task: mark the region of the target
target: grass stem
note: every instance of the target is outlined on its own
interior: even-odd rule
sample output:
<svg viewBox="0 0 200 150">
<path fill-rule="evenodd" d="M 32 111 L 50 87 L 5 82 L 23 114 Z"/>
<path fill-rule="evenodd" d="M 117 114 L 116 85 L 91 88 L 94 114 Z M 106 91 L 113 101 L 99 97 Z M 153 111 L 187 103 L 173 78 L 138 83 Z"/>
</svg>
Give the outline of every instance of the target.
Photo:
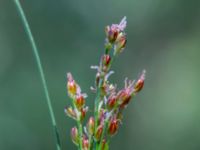
<svg viewBox="0 0 200 150">
<path fill-rule="evenodd" d="M 60 142 L 59 137 L 59 135 L 56 123 L 55 117 L 52 106 L 48 90 L 47 85 L 45 78 L 44 72 L 42 66 L 38 51 L 38 49 L 36 45 L 35 41 L 32 34 L 27 20 L 24 12 L 21 5 L 19 0 L 14 0 L 15 3 L 19 14 L 21 19 L 22 19 L 23 24 L 26 32 L 29 38 L 36 61 L 39 71 L 41 79 L 45 94 L 50 116 L 53 127 L 54 133 L 55 131 L 56 146 L 57 150 L 61 150 Z"/>
</svg>

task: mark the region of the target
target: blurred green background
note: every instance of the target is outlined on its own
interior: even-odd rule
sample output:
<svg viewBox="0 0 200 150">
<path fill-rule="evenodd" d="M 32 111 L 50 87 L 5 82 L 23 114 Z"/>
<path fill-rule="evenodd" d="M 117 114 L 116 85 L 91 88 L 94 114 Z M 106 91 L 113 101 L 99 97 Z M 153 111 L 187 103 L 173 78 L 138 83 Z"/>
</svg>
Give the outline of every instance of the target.
<svg viewBox="0 0 200 150">
<path fill-rule="evenodd" d="M 90 65 L 98 64 L 99 59 L 104 49 L 104 27 L 112 23 L 118 23 L 123 16 L 127 16 L 128 25 L 126 30 L 128 41 L 126 50 L 118 57 L 113 66 L 115 73 L 110 79 L 121 88 L 125 77 L 135 79 L 145 67 L 147 72 L 144 90 L 133 100 L 125 112 L 123 123 L 118 134 L 111 140 L 111 150 L 200 150 L 200 98 L 199 94 L 200 58 L 200 1 L 196 0 L 107 0 L 96 1 L 92 0 L 30 0 L 20 2 L 25 12 L 38 47 L 44 69 L 61 138 L 63 150 L 76 150 L 70 139 L 70 129 L 75 125 L 74 121 L 65 116 L 63 108 L 70 104 L 66 91 L 66 72 L 72 72 L 77 81 L 88 95 L 87 104 L 92 107 L 95 95 L 91 93 L 89 87 L 94 84 L 95 71 L 90 69 Z M 13 1 L 9 0 L 0 0 L 0 150 L 55 150 L 55 146 L 51 123 L 45 98 L 39 74 L 29 41 L 22 24 Z"/>
</svg>

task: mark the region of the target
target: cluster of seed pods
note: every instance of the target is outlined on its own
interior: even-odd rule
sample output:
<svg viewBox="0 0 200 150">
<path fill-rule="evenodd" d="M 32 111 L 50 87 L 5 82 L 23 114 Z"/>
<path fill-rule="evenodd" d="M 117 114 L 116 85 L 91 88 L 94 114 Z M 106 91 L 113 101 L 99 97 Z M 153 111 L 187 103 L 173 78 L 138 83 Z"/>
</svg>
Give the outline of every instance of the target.
<svg viewBox="0 0 200 150">
<path fill-rule="evenodd" d="M 105 30 L 106 34 L 105 51 L 101 58 L 98 66 L 91 66 L 91 68 L 97 70 L 95 83 L 95 87 L 91 87 L 91 90 L 96 93 L 96 98 L 94 101 L 94 116 L 90 116 L 85 127 L 82 124 L 88 110 L 88 108 L 85 104 L 85 100 L 87 95 L 81 92 L 81 88 L 76 82 L 70 72 L 67 75 L 68 82 L 67 83 L 67 88 L 68 94 L 72 101 L 72 106 L 65 108 L 65 113 L 70 117 L 77 121 L 77 127 L 73 127 L 71 130 L 71 136 L 73 143 L 77 145 L 80 150 L 109 150 L 109 144 L 108 140 L 114 135 L 116 134 L 122 121 L 123 111 L 127 106 L 132 98 L 143 88 L 145 77 L 145 71 L 142 72 L 138 80 L 136 81 L 125 79 L 125 85 L 123 89 L 118 90 L 115 84 L 110 83 L 108 79 L 110 75 L 114 73 L 111 69 L 112 61 L 125 49 L 127 39 L 124 30 L 127 24 L 126 17 L 124 17 L 119 24 L 112 24 L 111 26 L 107 26 Z"/>
</svg>

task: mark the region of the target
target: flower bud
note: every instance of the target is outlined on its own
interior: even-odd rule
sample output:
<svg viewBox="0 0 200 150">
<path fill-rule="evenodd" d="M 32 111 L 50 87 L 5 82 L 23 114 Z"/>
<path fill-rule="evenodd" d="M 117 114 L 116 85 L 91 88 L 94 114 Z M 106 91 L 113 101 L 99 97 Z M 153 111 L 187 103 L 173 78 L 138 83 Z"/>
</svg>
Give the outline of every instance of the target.
<svg viewBox="0 0 200 150">
<path fill-rule="evenodd" d="M 71 130 L 71 138 L 74 144 L 78 145 L 79 143 L 79 138 L 78 129 L 75 127 L 74 126 Z"/>
<path fill-rule="evenodd" d="M 121 108 L 122 108 L 126 107 L 129 102 L 131 99 L 131 93 L 127 92 L 125 88 L 124 90 L 119 91 L 118 95 L 117 96 L 117 100 Z"/>
<path fill-rule="evenodd" d="M 109 110 L 113 109 L 116 105 L 117 100 L 116 97 L 117 96 L 112 95 L 108 98 L 107 105 L 107 106 Z"/>
<path fill-rule="evenodd" d="M 116 39 L 119 33 L 119 31 L 117 27 L 118 26 L 114 26 L 112 25 L 111 27 L 109 26 L 106 27 L 105 31 L 109 42 L 111 43 L 115 42 Z"/>
<path fill-rule="evenodd" d="M 118 36 L 115 43 L 116 43 L 115 46 L 114 55 L 117 54 L 121 53 L 123 50 L 125 46 L 127 41 L 126 38 L 125 34 L 121 32 Z"/>
<path fill-rule="evenodd" d="M 85 118 L 86 114 L 87 110 L 88 112 L 88 107 L 84 107 L 86 108 L 81 108 L 80 113 L 80 121 L 81 121 Z"/>
<path fill-rule="evenodd" d="M 70 97 L 71 96 L 72 97 L 76 94 L 77 90 L 77 85 L 70 72 L 69 74 L 68 72 L 67 76 L 68 80 L 67 85 L 67 89 Z"/>
<path fill-rule="evenodd" d="M 111 59 L 110 55 L 106 54 L 108 55 L 103 55 L 102 60 L 103 64 L 106 66 L 108 66 L 111 60 Z"/>
<path fill-rule="evenodd" d="M 117 133 L 118 127 L 119 127 L 117 119 L 111 119 L 111 120 L 108 127 L 108 133 L 112 136 Z"/>
<path fill-rule="evenodd" d="M 71 108 L 73 107 L 67 107 L 69 108 L 65 108 L 64 111 L 66 115 L 74 119 L 77 119 L 77 115 L 75 111 Z"/>
<path fill-rule="evenodd" d="M 94 136 L 96 141 L 99 141 L 101 137 L 103 130 L 103 126 L 101 125 L 100 124 L 97 128 L 97 129 Z"/>
<path fill-rule="evenodd" d="M 80 95 L 76 97 L 75 102 L 76 107 L 80 110 L 84 105 L 85 104 L 85 100 L 83 96 L 81 95 Z"/>
<path fill-rule="evenodd" d="M 89 140 L 85 137 L 83 137 L 82 140 L 83 150 L 89 150 Z"/>
<path fill-rule="evenodd" d="M 87 124 L 87 130 L 90 135 L 93 135 L 94 134 L 95 122 L 94 117 L 90 117 Z"/>
<path fill-rule="evenodd" d="M 136 93 L 142 90 L 143 86 L 144 86 L 145 74 L 146 71 L 144 70 L 142 74 L 136 83 L 134 87 L 134 92 Z"/>
</svg>

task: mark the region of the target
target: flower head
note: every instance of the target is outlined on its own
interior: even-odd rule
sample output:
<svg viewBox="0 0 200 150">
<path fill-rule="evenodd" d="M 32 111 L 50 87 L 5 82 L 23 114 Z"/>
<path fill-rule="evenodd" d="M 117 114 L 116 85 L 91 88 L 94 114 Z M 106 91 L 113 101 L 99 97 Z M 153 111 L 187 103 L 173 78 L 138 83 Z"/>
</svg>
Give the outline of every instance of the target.
<svg viewBox="0 0 200 150">
<path fill-rule="evenodd" d="M 134 89 L 134 81 L 129 80 L 129 82 L 126 77 L 125 81 L 125 85 L 124 89 L 120 90 L 117 94 L 117 99 L 120 106 L 122 108 L 126 107 L 129 102 L 131 99 L 133 95 Z"/>
<path fill-rule="evenodd" d="M 127 20 L 126 22 L 126 17 L 124 17 L 119 24 L 112 24 L 111 26 L 107 26 L 106 29 L 106 33 L 108 41 L 111 43 L 115 42 L 115 41 L 117 38 L 119 34 L 119 33 L 124 32 L 125 27 L 126 29 Z"/>
</svg>

